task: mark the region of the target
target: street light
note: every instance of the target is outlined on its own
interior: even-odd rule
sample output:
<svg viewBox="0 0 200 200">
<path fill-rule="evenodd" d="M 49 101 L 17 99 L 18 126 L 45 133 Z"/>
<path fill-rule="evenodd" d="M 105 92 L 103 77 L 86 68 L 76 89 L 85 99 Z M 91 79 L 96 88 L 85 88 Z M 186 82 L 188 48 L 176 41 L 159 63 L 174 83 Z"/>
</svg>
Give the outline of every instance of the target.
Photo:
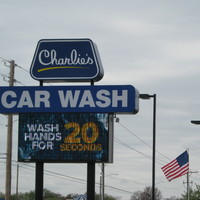
<svg viewBox="0 0 200 200">
<path fill-rule="evenodd" d="M 156 144 L 156 94 L 151 95 L 147 94 L 140 94 L 139 97 L 140 98 L 144 100 L 150 100 L 148 99 L 153 98 L 153 139 L 152 156 L 152 200 L 155 200 L 155 160 Z"/>
<path fill-rule="evenodd" d="M 192 125 L 193 124 L 200 125 L 200 121 L 198 120 L 191 120 Z"/>
<path fill-rule="evenodd" d="M 190 198 L 190 193 L 189 180 L 189 171 L 187 174 L 187 196 L 188 194 L 187 199 L 189 200 Z M 200 120 L 191 120 L 191 123 L 196 125 L 200 125 Z"/>
</svg>

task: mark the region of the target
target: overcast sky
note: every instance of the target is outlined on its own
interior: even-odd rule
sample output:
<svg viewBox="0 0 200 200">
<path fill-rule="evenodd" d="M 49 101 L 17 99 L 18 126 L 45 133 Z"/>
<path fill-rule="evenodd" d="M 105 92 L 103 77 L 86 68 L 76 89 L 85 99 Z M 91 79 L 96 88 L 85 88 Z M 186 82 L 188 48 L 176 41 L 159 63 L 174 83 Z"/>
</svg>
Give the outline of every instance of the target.
<svg viewBox="0 0 200 200">
<path fill-rule="evenodd" d="M 200 127 L 190 124 L 191 119 L 200 119 L 200 96 L 199 87 L 200 81 L 199 77 L 200 73 L 200 14 L 199 10 L 200 4 L 199 0 L 188 1 L 184 0 L 155 0 L 151 1 L 145 0 L 127 0 L 123 1 L 115 0 L 104 0 L 100 1 L 86 0 L 32 1 L 13 1 L 9 0 L 0 2 L 0 85 L 9 85 L 6 81 L 9 70 L 7 60 L 14 60 L 18 66 L 15 70 L 16 85 L 22 86 L 39 85 L 37 81 L 33 80 L 28 73 L 37 43 L 41 39 L 55 39 L 90 38 L 97 44 L 104 69 L 104 78 L 96 84 L 105 85 L 132 84 L 140 93 L 157 94 L 157 131 L 156 146 L 157 150 L 156 157 L 156 187 L 161 190 L 164 198 L 172 196 L 180 196 L 186 189 L 186 177 L 184 176 L 169 183 L 164 176 L 160 168 L 189 148 L 190 160 L 190 171 L 195 172 L 200 170 L 200 163 L 199 159 L 200 151 L 199 143 L 200 139 Z M 152 111 L 153 101 L 140 100 L 140 112 L 135 115 L 118 115 L 120 122 L 115 124 L 114 160 L 113 164 L 106 164 L 106 185 L 119 189 L 118 191 L 106 186 L 105 193 L 120 197 L 122 200 L 129 200 L 132 193 L 143 190 L 147 186 L 151 186 L 152 166 L 151 156 L 153 150 L 148 146 L 152 146 Z M 86 190 L 86 174 L 87 168 L 85 164 L 45 164 L 45 170 L 53 171 L 54 175 L 46 171 L 44 183 L 44 187 L 62 194 L 75 193 L 84 194 Z M 19 193 L 35 189 L 34 172 L 34 164 L 25 165 L 20 162 Z M 0 153 L 6 153 L 6 127 L 7 117 L 2 114 L 0 123 L 1 127 L 0 142 Z M 15 116 L 13 139 L 13 160 L 17 161 L 17 153 L 18 117 Z M 1 159 L 0 166 L 1 179 L 0 191 L 5 192 L 5 159 Z M 192 173 L 190 179 L 193 183 L 193 189 L 196 184 L 200 184 L 200 173 Z M 12 192 L 15 193 L 16 181 L 16 162 L 13 162 Z M 96 168 L 96 182 L 99 183 L 100 167 L 97 163 Z M 97 183 L 95 192 L 99 193 L 99 187 Z M 67 176 L 80 179 L 71 179 Z"/>
</svg>

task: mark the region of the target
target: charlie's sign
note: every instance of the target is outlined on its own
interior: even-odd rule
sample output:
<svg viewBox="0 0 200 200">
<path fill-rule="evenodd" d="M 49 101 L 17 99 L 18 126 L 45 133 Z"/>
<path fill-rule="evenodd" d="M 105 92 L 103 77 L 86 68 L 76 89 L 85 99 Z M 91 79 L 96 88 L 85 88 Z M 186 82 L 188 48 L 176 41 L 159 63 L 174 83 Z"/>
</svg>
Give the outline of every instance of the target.
<svg viewBox="0 0 200 200">
<path fill-rule="evenodd" d="M 103 76 L 103 69 L 97 47 L 90 39 L 43 39 L 38 42 L 31 66 L 31 75 L 34 79 L 38 80 L 49 81 L 87 81 L 99 81 Z"/>
<path fill-rule="evenodd" d="M 53 113 L 57 112 L 63 113 L 70 112 L 80 113 L 78 112 L 107 113 L 138 113 L 138 92 L 133 86 L 129 85 L 123 85 L 107 86 L 103 86 L 36 86 L 22 87 L 24 86 L 16 87 L 0 87 L 0 113 L 13 113 L 48 112 L 46 113 L 52 112 Z"/>
</svg>

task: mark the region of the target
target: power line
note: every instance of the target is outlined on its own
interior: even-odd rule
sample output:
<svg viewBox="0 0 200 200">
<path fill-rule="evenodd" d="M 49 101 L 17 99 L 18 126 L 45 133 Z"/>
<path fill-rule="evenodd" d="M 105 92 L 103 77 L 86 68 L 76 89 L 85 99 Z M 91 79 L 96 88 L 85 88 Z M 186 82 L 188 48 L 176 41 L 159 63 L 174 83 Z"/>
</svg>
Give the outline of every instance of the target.
<svg viewBox="0 0 200 200">
<path fill-rule="evenodd" d="M 132 135 L 142 142 L 144 144 L 152 149 L 152 146 L 148 144 L 135 134 L 126 127 L 119 122 L 119 125 Z M 166 156 L 158 151 L 156 149 L 157 154 L 158 153 L 169 160 L 172 160 Z"/>
<path fill-rule="evenodd" d="M 116 138 L 114 138 L 116 142 L 131 149 L 145 157 L 149 159 L 151 159 L 151 156 L 148 155 L 139 151 L 125 143 L 119 139 L 115 137 Z"/>
<path fill-rule="evenodd" d="M 17 64 L 15 64 L 15 66 L 28 73 L 31 73 L 29 71 L 22 67 Z"/>
<path fill-rule="evenodd" d="M 65 179 L 79 183 L 83 184 L 81 183 L 86 182 L 86 180 L 78 178 L 71 176 L 65 175 L 54 171 L 48 170 L 44 170 L 45 174 L 56 177 L 64 178 Z M 125 190 L 124 190 L 120 188 L 112 187 L 114 186 L 105 185 L 106 188 L 118 191 L 119 192 L 130 193 L 128 194 L 132 193 L 132 192 Z M 35 169 L 35 166 L 30 165 L 25 163 L 20 163 L 20 167 L 27 166 L 31 168 Z M 18 163 L 17 161 L 13 160 L 12 160 L 13 162 Z M 94 183 L 98 185 L 100 184 L 98 183 Z M 4 162 L 3 162 L 1 163 L 6 163 Z"/>
<path fill-rule="evenodd" d="M 111 186 L 105 185 L 106 188 L 112 189 L 116 191 L 116 190 L 122 192 L 132 194 L 134 193 L 123 189 L 121 189 Z"/>
<path fill-rule="evenodd" d="M 152 156 L 149 155 L 142 152 L 138 150 L 123 142 L 122 140 L 118 139 L 116 137 L 114 138 L 116 142 L 122 145 L 127 147 L 132 150 L 140 154 L 146 158 L 150 159 L 151 160 L 152 160 Z M 155 161 L 161 165 L 164 165 L 159 162 L 158 161 L 158 160 L 162 162 L 165 162 L 163 161 L 158 159 Z"/>
<path fill-rule="evenodd" d="M 10 64 L 12 62 L 2 57 L 0 57 L 1 60 L 4 64 L 4 66 L 8 67 L 10 66 L 6 64 L 8 63 Z"/>
<path fill-rule="evenodd" d="M 11 63 L 10 62 L 10 61 L 0 56 L 0 59 L 3 61 Z"/>
<path fill-rule="evenodd" d="M 0 58 L 4 64 L 4 66 L 9 67 L 11 66 L 7 65 L 8 62 L 10 65 L 11 61 L 8 61 L 8 60 L 1 57 Z M 17 67 L 22 70 L 28 73 L 29 73 L 29 71 L 19 65 L 15 63 L 14 66 Z M 4 74 L 0 73 L 1 76 L 3 77 L 4 81 L 9 82 L 5 79 L 8 79 L 9 81 L 10 77 L 9 76 Z M 22 83 L 22 82 L 15 79 L 13 80 L 16 84 L 17 83 L 24 86 L 26 85 Z"/>
</svg>

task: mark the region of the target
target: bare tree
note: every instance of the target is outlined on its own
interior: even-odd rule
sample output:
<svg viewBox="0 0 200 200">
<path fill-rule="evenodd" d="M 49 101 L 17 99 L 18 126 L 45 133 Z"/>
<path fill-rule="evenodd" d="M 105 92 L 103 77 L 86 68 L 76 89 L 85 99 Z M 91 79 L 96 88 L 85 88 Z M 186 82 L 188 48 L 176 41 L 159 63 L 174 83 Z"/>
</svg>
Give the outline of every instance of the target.
<svg viewBox="0 0 200 200">
<path fill-rule="evenodd" d="M 134 193 L 131 197 L 131 200 L 152 200 L 151 195 L 152 197 L 152 188 L 150 187 L 145 187 L 143 192 L 138 191 Z M 156 188 L 155 189 L 155 200 L 161 200 L 162 198 L 161 191 Z"/>
</svg>

